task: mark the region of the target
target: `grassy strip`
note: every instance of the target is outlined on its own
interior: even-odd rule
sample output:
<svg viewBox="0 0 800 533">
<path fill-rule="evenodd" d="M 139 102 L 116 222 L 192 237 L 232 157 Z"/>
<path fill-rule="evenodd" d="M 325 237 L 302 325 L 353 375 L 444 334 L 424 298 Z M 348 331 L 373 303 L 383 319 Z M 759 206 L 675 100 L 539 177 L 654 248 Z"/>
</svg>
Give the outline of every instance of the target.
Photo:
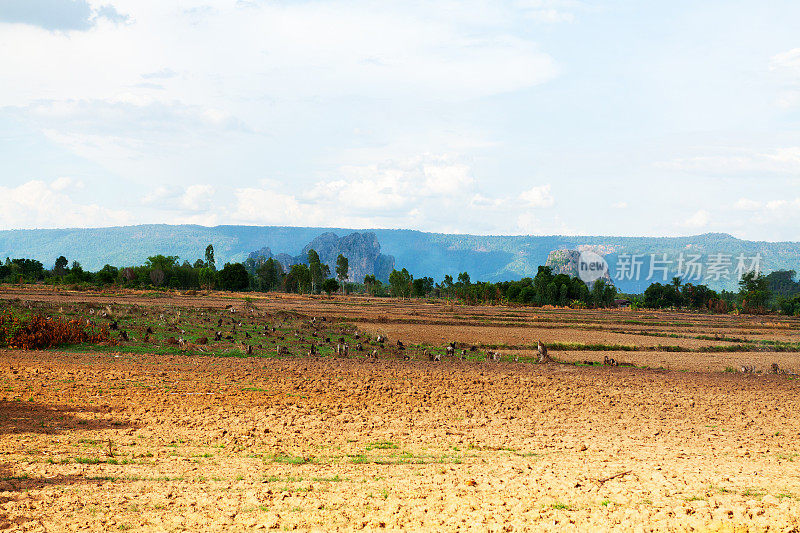
<svg viewBox="0 0 800 533">
<path fill-rule="evenodd" d="M 613 344 L 591 343 L 553 343 L 546 345 L 550 351 L 616 351 L 631 352 L 636 351 L 671 352 L 713 353 L 736 352 L 761 352 L 765 351 L 786 352 L 800 352 L 800 343 L 778 343 L 766 345 L 759 342 L 752 342 L 744 344 L 721 345 L 705 346 L 694 348 L 671 345 L 642 346 Z M 536 345 L 479 344 L 475 346 L 483 349 L 506 350 L 525 350 L 534 351 L 538 349 Z"/>
</svg>

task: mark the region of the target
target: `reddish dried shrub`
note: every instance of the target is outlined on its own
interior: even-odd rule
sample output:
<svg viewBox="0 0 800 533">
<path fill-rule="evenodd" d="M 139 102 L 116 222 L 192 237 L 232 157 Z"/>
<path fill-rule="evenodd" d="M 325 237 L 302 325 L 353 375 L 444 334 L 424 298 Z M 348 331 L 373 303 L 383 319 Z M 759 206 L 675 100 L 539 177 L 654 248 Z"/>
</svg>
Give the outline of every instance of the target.
<svg viewBox="0 0 800 533">
<path fill-rule="evenodd" d="M 0 314 L 0 344 L 16 349 L 31 350 L 48 348 L 70 344 L 99 343 L 115 343 L 109 335 L 107 328 L 88 325 L 80 320 L 48 317 L 38 314 L 30 316 L 21 316 L 5 311 Z"/>
</svg>

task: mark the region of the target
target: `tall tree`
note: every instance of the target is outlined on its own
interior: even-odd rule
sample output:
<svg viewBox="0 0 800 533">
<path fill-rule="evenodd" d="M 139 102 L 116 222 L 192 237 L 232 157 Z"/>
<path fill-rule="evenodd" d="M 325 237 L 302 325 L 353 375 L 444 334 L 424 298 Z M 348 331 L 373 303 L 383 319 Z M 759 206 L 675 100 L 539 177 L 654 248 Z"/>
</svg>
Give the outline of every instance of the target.
<svg viewBox="0 0 800 533">
<path fill-rule="evenodd" d="M 66 273 L 68 262 L 65 256 L 61 255 L 56 259 L 54 267 L 53 272 L 56 276 L 63 277 Z"/>
<path fill-rule="evenodd" d="M 216 269 L 214 253 L 214 249 L 212 244 L 209 244 L 206 248 L 205 252 L 206 266 L 213 271 L 217 270 Z"/>
<path fill-rule="evenodd" d="M 204 267 L 199 270 L 198 275 L 199 283 L 202 288 L 209 289 L 213 288 L 215 280 L 215 272 L 208 267 Z"/>
<path fill-rule="evenodd" d="M 247 289 L 249 285 L 249 276 L 247 271 L 242 263 L 226 263 L 223 268 L 219 273 L 219 279 L 221 287 L 226 290 L 239 291 Z"/>
<path fill-rule="evenodd" d="M 149 268 L 158 268 L 166 272 L 178 266 L 179 256 L 165 256 L 160 254 L 154 256 L 148 257 L 145 266 Z"/>
<path fill-rule="evenodd" d="M 363 282 L 366 290 L 367 294 L 374 297 L 375 286 L 377 285 L 377 278 L 373 275 L 365 275 Z"/>
<path fill-rule="evenodd" d="M 119 273 L 119 269 L 108 264 L 106 264 L 102 269 L 97 272 L 96 277 L 97 281 L 101 284 L 111 284 L 116 282 Z"/>
<path fill-rule="evenodd" d="M 272 290 L 276 288 L 280 285 L 283 272 L 280 263 L 271 258 L 268 259 L 258 268 L 257 273 L 258 278 L 262 287 L 267 290 Z"/>
<path fill-rule="evenodd" d="M 286 292 L 294 292 L 305 293 L 311 291 L 311 275 L 308 267 L 304 264 L 296 264 L 291 266 L 289 271 L 284 278 L 284 284 Z"/>
<path fill-rule="evenodd" d="M 428 295 L 433 292 L 434 286 L 434 279 L 430 277 L 414 278 L 412 284 L 412 293 L 414 297 L 420 298 L 424 297 Z"/>
<path fill-rule="evenodd" d="M 339 283 L 336 279 L 328 278 L 322 284 L 322 290 L 330 297 L 331 293 L 338 291 L 339 287 Z"/>
<path fill-rule="evenodd" d="M 389 277 L 390 288 L 393 296 L 407 297 L 411 294 L 413 278 L 405 267 L 401 271 L 393 270 Z"/>
<path fill-rule="evenodd" d="M 317 293 L 320 291 L 321 285 L 325 278 L 326 278 L 325 271 L 321 262 L 318 253 L 313 249 L 308 250 L 308 261 L 311 278 L 311 289 L 313 293 Z"/>
<path fill-rule="evenodd" d="M 349 277 L 349 259 L 342 254 L 339 254 L 336 261 L 336 271 L 337 277 L 340 283 L 346 281 Z"/>
<path fill-rule="evenodd" d="M 761 313 L 766 312 L 768 303 L 771 297 L 771 293 L 768 287 L 768 282 L 765 276 L 760 275 L 754 271 L 750 271 L 743 274 L 739 282 L 740 289 L 739 294 L 742 300 L 742 307 L 746 312 Z"/>
</svg>

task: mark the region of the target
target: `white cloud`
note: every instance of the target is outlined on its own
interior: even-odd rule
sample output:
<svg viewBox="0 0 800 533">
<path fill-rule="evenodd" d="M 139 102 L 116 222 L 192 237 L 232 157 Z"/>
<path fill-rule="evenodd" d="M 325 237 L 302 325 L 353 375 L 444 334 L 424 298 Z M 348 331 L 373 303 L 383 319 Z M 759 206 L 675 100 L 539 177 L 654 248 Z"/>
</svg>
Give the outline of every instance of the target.
<svg viewBox="0 0 800 533">
<path fill-rule="evenodd" d="M 428 155 L 408 159 L 403 161 L 395 161 L 372 165 L 342 167 L 340 171 L 342 178 L 319 181 L 306 193 L 302 195 L 303 200 L 310 202 L 319 201 L 328 201 L 343 209 L 358 213 L 369 212 L 401 212 L 406 213 L 410 207 L 428 199 L 437 200 L 446 200 L 465 197 L 474 190 L 475 181 L 468 166 L 455 160 L 450 156 L 436 156 Z"/>
<path fill-rule="evenodd" d="M 710 224 L 711 217 L 709 212 L 703 209 L 697 211 L 680 224 L 686 228 L 695 229 L 701 229 L 706 227 Z"/>
<path fill-rule="evenodd" d="M 62 179 L 49 184 L 39 180 L 33 180 L 14 187 L 0 187 L 0 228 L 5 229 L 34 228 L 89 227 L 103 227 L 128 224 L 134 220 L 131 214 L 123 210 L 112 210 L 93 204 L 77 203 L 64 191 L 66 182 Z"/>
<path fill-rule="evenodd" d="M 531 235 L 536 234 L 541 230 L 541 224 L 538 218 L 533 213 L 525 212 L 518 215 L 516 219 L 516 226 L 522 233 Z"/>
<path fill-rule="evenodd" d="M 800 74 L 800 48 L 795 48 L 788 51 L 774 55 L 770 61 L 770 70 L 777 71 L 791 71 L 794 73 Z"/>
<path fill-rule="evenodd" d="M 330 227 L 423 229 L 442 232 L 473 231 L 477 233 L 506 233 L 513 230 L 508 225 L 508 213 L 551 206 L 554 202 L 548 185 L 537 186 L 515 195 L 487 195 L 477 190 L 477 182 L 470 167 L 454 155 L 426 155 L 398 162 L 342 168 L 335 179 L 320 180 L 307 191 L 276 190 L 275 184 L 266 180 L 264 188 L 243 188 L 236 191 L 236 201 L 227 214 L 232 220 L 241 222 L 286 225 L 318 225 Z M 522 222 L 525 227 L 532 227 L 532 222 Z"/>
<path fill-rule="evenodd" d="M 538 217 L 536 213 L 531 211 L 523 211 L 515 218 L 516 226 L 513 232 L 529 235 L 574 235 L 577 233 L 556 215 L 543 218 Z"/>
<path fill-rule="evenodd" d="M 143 197 L 142 198 L 142 203 L 147 204 L 152 204 L 163 201 L 172 196 L 176 193 L 169 191 L 171 190 L 164 186 L 158 186 Z"/>
<path fill-rule="evenodd" d="M 474 178 L 470 174 L 470 170 L 468 166 L 463 164 L 448 164 L 443 162 L 438 164 L 428 164 L 424 165 L 422 170 L 425 177 L 422 194 L 435 196 L 438 195 L 449 195 L 462 193 L 472 187 L 475 182 Z"/>
<path fill-rule="evenodd" d="M 727 176 L 762 174 L 784 174 L 795 175 L 800 172 L 800 147 L 791 146 L 773 149 L 772 151 L 762 152 L 740 149 L 726 150 L 720 154 L 677 159 L 669 162 L 656 163 L 658 167 L 670 170 L 675 170 L 695 174 Z"/>
<path fill-rule="evenodd" d="M 521 193 L 520 198 L 531 207 L 551 207 L 554 203 L 554 199 L 551 193 L 551 184 L 545 184 L 547 185 L 535 186 L 528 190 Z"/>
<path fill-rule="evenodd" d="M 740 198 L 734 205 L 735 208 L 741 210 L 751 211 L 759 209 L 762 207 L 762 203 L 754 200 L 745 198 Z"/>
<path fill-rule="evenodd" d="M 188 211 L 202 211 L 210 209 L 215 191 L 214 187 L 207 185 L 192 185 L 187 187 L 184 193 L 180 198 L 180 207 Z"/>
<path fill-rule="evenodd" d="M 232 218 L 237 221 L 252 223 L 278 225 L 289 225 L 294 226 L 323 224 L 320 219 L 321 211 L 313 205 L 302 205 L 295 196 L 278 192 L 273 190 L 252 188 L 242 188 L 235 191 L 236 200 L 231 213 Z"/>
<path fill-rule="evenodd" d="M 611 207 L 615 209 L 625 209 L 628 207 L 628 203 L 624 201 L 621 201 L 613 203 Z"/>
<path fill-rule="evenodd" d="M 412 199 L 412 191 L 406 192 L 405 186 L 407 182 L 404 175 L 398 170 L 379 169 L 375 167 L 366 168 L 350 168 L 344 169 L 357 177 L 318 182 L 302 197 L 308 202 L 327 202 L 337 205 L 343 210 L 370 211 L 374 212 L 380 210 L 396 210 L 408 205 Z M 372 171 L 372 176 L 362 176 L 365 171 Z"/>
<path fill-rule="evenodd" d="M 575 19 L 572 13 L 561 11 L 554 9 L 538 9 L 530 12 L 529 16 L 535 20 L 541 22 L 550 23 L 567 22 L 571 22 Z"/>
<path fill-rule="evenodd" d="M 516 5 L 524 10 L 527 17 L 541 23 L 550 23 L 573 22 L 575 19 L 575 10 L 585 10 L 587 6 L 582 2 L 571 0 L 517 0 Z"/>
<path fill-rule="evenodd" d="M 775 73 L 779 80 L 782 84 L 783 88 L 779 93 L 777 99 L 777 105 L 782 108 L 793 108 L 800 105 L 800 48 L 795 48 L 773 56 L 770 61 L 770 70 Z"/>
<path fill-rule="evenodd" d="M 485 196 L 479 193 L 475 193 L 470 200 L 470 205 L 472 206 L 481 207 L 498 208 L 502 207 L 505 203 L 507 199 L 501 198 L 493 198 Z"/>
<path fill-rule="evenodd" d="M 172 212 L 173 219 L 174 220 L 195 220 L 199 218 L 207 221 L 208 217 L 203 213 L 211 211 L 216 192 L 213 186 L 205 184 L 194 184 L 186 187 L 176 186 L 158 186 L 141 198 L 141 204 L 152 207 L 165 212 Z M 214 215 L 215 219 L 219 216 Z"/>
<path fill-rule="evenodd" d="M 548 81 L 559 73 L 554 60 L 533 42 L 505 31 L 515 14 L 503 11 L 502 20 L 491 26 L 484 21 L 478 32 L 475 25 L 464 25 L 447 2 L 432 2 L 423 9 L 410 9 L 405 3 L 327 2 L 260 2 L 255 8 L 243 9 L 232 2 L 217 6 L 212 15 L 199 18 L 182 7 L 185 3 L 176 0 L 159 2 L 118 2 L 138 23 L 122 26 L 100 27 L 78 34 L 45 33 L 22 25 L 0 33 L 0 47 L 25 50 L 24 59 L 0 55 L 0 100 L 9 105 L 26 105 L 35 100 L 52 98 L 54 94 L 65 99 L 109 99 L 132 88 L 145 77 L 155 76 L 163 85 L 165 94 L 156 94 L 141 86 L 138 90 L 167 102 L 179 100 L 188 105 L 209 105 L 225 93 L 249 101 L 273 98 L 334 98 L 353 95 L 381 98 L 396 94 L 422 99 L 469 99 L 523 89 Z M 5 72 L 14 83 L 4 84 Z M 181 76 L 169 75 L 180 70 Z"/>
<path fill-rule="evenodd" d="M 75 180 L 69 177 L 59 177 L 51 183 L 50 187 L 56 191 L 62 191 L 66 190 L 70 188 L 78 189 L 82 189 L 84 186 L 83 182 L 79 180 Z"/>
</svg>

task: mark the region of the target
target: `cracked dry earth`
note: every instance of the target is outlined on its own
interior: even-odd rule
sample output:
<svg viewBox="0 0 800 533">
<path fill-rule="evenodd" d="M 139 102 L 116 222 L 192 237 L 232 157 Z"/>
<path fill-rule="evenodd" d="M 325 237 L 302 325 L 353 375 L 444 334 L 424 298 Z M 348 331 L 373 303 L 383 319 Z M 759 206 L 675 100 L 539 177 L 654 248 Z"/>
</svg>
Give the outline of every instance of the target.
<svg viewBox="0 0 800 533">
<path fill-rule="evenodd" d="M 143 531 L 352 530 L 522 531 L 527 530 L 796 530 L 800 525 L 800 436 L 798 382 L 785 377 L 532 364 L 309 358 L 275 359 L 1 351 L 0 514 L 3 528 L 25 531 Z"/>
</svg>

